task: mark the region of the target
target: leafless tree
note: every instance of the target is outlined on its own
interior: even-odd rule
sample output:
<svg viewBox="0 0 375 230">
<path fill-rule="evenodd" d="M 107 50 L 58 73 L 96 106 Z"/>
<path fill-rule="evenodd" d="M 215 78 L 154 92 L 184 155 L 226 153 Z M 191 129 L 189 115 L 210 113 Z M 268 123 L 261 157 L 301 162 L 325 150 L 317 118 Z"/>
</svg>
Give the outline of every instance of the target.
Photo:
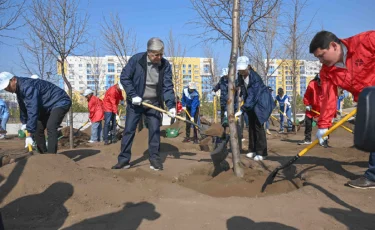
<svg viewBox="0 0 375 230">
<path fill-rule="evenodd" d="M 19 54 L 21 58 L 21 66 L 24 71 L 29 75 L 36 74 L 42 79 L 51 81 L 50 75 L 56 71 L 56 65 L 54 57 L 47 47 L 44 41 L 40 40 L 39 37 L 30 30 L 28 34 L 27 40 L 24 40 L 21 44 L 24 49 L 18 49 Z"/>
<path fill-rule="evenodd" d="M 167 49 L 166 48 L 166 53 L 169 58 L 169 61 L 172 63 L 173 67 L 172 72 L 173 70 L 173 81 L 175 94 L 176 98 L 182 90 L 183 86 L 183 76 L 180 75 L 182 67 L 183 62 L 184 64 L 184 59 L 186 52 L 186 48 L 183 46 L 181 44 L 176 38 L 173 34 L 173 30 L 169 30 L 169 35 L 166 41 Z"/>
<path fill-rule="evenodd" d="M 17 2 L 13 0 L 0 0 L 0 37 L 13 37 L 5 34 L 3 32 L 16 30 L 18 28 L 23 25 L 16 25 L 17 20 L 19 19 L 23 11 L 25 2 L 26 0 L 21 1 Z M 0 39 L 0 43 L 2 43 L 1 41 Z"/>
<path fill-rule="evenodd" d="M 245 53 L 249 56 L 254 66 L 264 79 L 265 84 L 268 85 L 268 78 L 277 70 L 280 65 L 271 72 L 269 72 L 271 63 L 274 59 L 279 59 L 285 56 L 285 51 L 284 53 L 281 44 L 277 44 L 279 40 L 279 29 L 281 28 L 280 19 L 280 7 L 281 3 L 279 2 L 275 7 L 273 11 L 268 15 L 270 16 L 259 22 L 259 27 L 262 32 L 256 31 L 252 31 L 252 38 L 250 41 L 251 49 L 246 49 Z"/>
<path fill-rule="evenodd" d="M 104 39 L 104 44 L 108 52 L 115 55 L 118 59 L 123 68 L 125 67 L 128 61 L 127 56 L 131 56 L 137 52 L 138 48 L 137 39 L 137 34 L 130 29 L 126 31 L 121 21 L 119 15 L 116 13 L 115 15 L 111 14 L 109 19 L 104 18 L 101 25 L 101 29 L 102 35 Z"/>
<path fill-rule="evenodd" d="M 78 2 L 74 0 L 33 0 L 30 6 L 30 15 L 26 20 L 31 29 L 41 41 L 45 44 L 47 48 L 54 56 L 58 63 L 61 74 L 64 81 L 68 88 L 69 97 L 72 97 L 72 86 L 66 77 L 65 68 L 67 57 L 72 54 L 78 47 L 86 42 L 85 36 L 86 32 L 86 27 L 88 18 L 87 14 L 79 12 L 78 6 Z M 71 108 L 69 115 L 70 119 L 70 148 L 73 148 L 73 112 Z"/>
<path fill-rule="evenodd" d="M 105 68 L 103 68 L 103 62 L 101 57 L 100 56 L 96 43 L 93 43 L 92 48 L 92 53 L 93 54 L 89 55 L 88 62 L 91 66 L 91 76 L 90 81 L 94 81 L 94 88 L 91 88 L 94 92 L 96 96 L 98 96 L 100 91 L 101 91 L 100 86 L 102 86 L 104 82 Z M 86 80 L 89 81 L 89 79 Z"/>
<path fill-rule="evenodd" d="M 303 10 L 307 7 L 308 0 L 291 0 L 291 7 L 287 9 L 293 9 L 287 16 L 287 34 L 290 36 L 287 36 L 287 40 L 285 43 L 286 46 L 291 58 L 292 65 L 290 69 L 292 77 L 293 93 L 292 109 L 293 113 L 293 120 L 296 121 L 297 104 L 297 94 L 298 80 L 297 76 L 300 75 L 300 63 L 299 59 L 304 56 L 305 51 L 308 43 L 309 31 L 313 20 L 312 19 L 305 25 L 307 26 L 302 26 L 303 22 L 301 18 Z"/>
<path fill-rule="evenodd" d="M 228 117 L 230 133 L 230 140 L 232 153 L 234 172 L 236 176 L 240 177 L 244 177 L 244 171 L 242 167 L 242 163 L 240 157 L 239 144 L 238 142 L 237 127 L 234 115 L 234 105 L 233 107 L 234 102 L 235 92 L 236 91 L 235 86 L 236 66 L 239 49 L 239 45 L 240 39 L 239 37 L 240 19 L 239 9 L 240 5 L 239 0 L 233 0 L 232 19 L 232 45 L 229 66 L 229 74 L 228 91 L 229 95 L 228 99 L 229 103 L 227 110 L 228 110 Z"/>
<path fill-rule="evenodd" d="M 220 78 L 219 79 L 220 72 L 218 68 L 219 68 L 218 61 L 218 53 L 214 51 L 214 50 L 210 45 L 206 44 L 204 46 L 204 56 L 210 59 L 210 72 L 211 76 L 210 83 L 209 81 L 210 86 L 214 86 L 214 85 Z"/>
<path fill-rule="evenodd" d="M 201 28 L 203 32 L 200 33 L 196 36 L 204 42 L 228 41 L 233 42 L 232 27 L 232 20 L 233 14 L 232 10 L 233 6 L 233 1 L 225 0 L 190 0 L 191 4 L 198 15 L 197 19 L 190 22 L 192 24 Z M 279 0 L 241 0 L 239 7 L 239 26 L 238 30 L 239 36 L 239 55 L 243 57 L 245 48 L 252 31 L 260 31 L 256 24 L 269 15 L 273 11 Z"/>
</svg>

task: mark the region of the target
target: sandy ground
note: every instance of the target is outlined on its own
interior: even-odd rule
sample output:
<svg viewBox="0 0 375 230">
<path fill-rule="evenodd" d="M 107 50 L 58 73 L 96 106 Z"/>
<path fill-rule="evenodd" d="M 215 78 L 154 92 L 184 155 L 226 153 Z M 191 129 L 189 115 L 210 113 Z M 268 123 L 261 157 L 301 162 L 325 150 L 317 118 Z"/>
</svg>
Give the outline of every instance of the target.
<svg viewBox="0 0 375 230">
<path fill-rule="evenodd" d="M 231 169 L 212 178 L 213 166 L 208 152 L 200 151 L 199 145 L 181 143 L 184 133 L 173 139 L 162 138 L 161 151 L 165 170 L 156 172 L 149 169 L 147 150 L 148 129 L 137 134 L 133 146 L 132 168 L 125 170 L 110 170 L 111 166 L 116 163 L 121 143 L 109 145 L 98 144 L 72 150 L 62 150 L 56 155 L 35 155 L 0 168 L 0 190 L 1 212 L 6 229 L 227 229 L 231 230 L 242 229 L 375 229 L 375 219 L 374 190 L 361 190 L 349 188 L 344 184 L 349 180 L 359 177 L 367 167 L 368 154 L 352 148 L 353 138 L 351 134 L 342 129 L 336 131 L 330 138 L 331 148 L 315 147 L 304 156 L 294 165 L 276 178 L 275 183 L 267 187 L 265 193 L 261 193 L 260 189 L 269 172 L 298 153 L 305 146 L 297 146 L 296 141 L 303 139 L 303 127 L 298 134 L 276 134 L 277 127 L 273 127 L 272 136 L 268 136 L 269 158 L 261 163 L 255 162 L 242 156 L 246 174 L 243 179 L 235 178 Z M 0 154 L 25 154 L 24 141 L 14 138 L 0 141 Z M 243 143 L 246 152 L 247 142 Z M 231 163 L 230 154 L 227 160 Z"/>
</svg>

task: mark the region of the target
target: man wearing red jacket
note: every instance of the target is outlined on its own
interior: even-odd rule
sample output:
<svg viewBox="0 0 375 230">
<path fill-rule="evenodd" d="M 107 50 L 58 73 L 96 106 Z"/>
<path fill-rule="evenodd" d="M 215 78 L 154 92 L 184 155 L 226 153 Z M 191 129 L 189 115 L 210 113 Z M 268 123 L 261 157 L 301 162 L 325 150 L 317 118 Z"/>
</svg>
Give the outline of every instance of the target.
<svg viewBox="0 0 375 230">
<path fill-rule="evenodd" d="M 333 33 L 326 31 L 321 31 L 315 35 L 310 44 L 310 53 L 317 57 L 323 65 L 320 73 L 322 89 L 321 114 L 318 121 L 318 128 L 317 137 L 320 143 L 324 141 L 322 137 L 331 125 L 332 118 L 335 116 L 337 107 L 336 105 L 338 93 L 337 86 L 350 92 L 354 97 L 354 101 L 357 101 L 360 93 L 365 87 L 375 86 L 375 31 L 367 31 L 346 39 L 339 39 Z M 369 188 L 375 188 L 375 152 L 371 152 L 369 159 L 369 168 L 362 177 L 351 181 L 347 184 L 352 187 L 364 189 Z"/>
<path fill-rule="evenodd" d="M 116 114 L 118 114 L 118 104 L 122 101 L 124 100 L 122 93 L 123 88 L 121 84 L 116 84 L 112 86 L 106 91 L 103 101 L 104 115 L 105 124 L 104 122 L 104 132 L 103 137 L 104 141 L 104 145 L 107 145 L 111 143 L 115 143 L 117 141 L 116 138 L 115 134 L 116 128 Z M 109 141 L 108 134 L 110 134 L 111 139 Z"/>
<path fill-rule="evenodd" d="M 86 89 L 82 95 L 87 98 L 88 104 L 89 114 L 89 118 L 92 124 L 91 125 L 91 139 L 87 142 L 91 143 L 100 142 L 100 138 L 102 130 L 102 120 L 104 119 L 103 102 L 97 97 L 93 95 L 93 91 L 90 89 Z"/>
<path fill-rule="evenodd" d="M 299 143 L 297 144 L 301 145 L 306 144 L 311 144 L 311 135 L 313 119 L 319 116 L 318 114 L 310 110 L 314 110 L 318 112 L 320 111 L 320 99 L 321 91 L 320 78 L 319 74 L 317 74 L 314 79 L 309 82 L 308 86 L 304 95 L 303 102 L 306 106 L 305 121 L 305 139 Z"/>
</svg>

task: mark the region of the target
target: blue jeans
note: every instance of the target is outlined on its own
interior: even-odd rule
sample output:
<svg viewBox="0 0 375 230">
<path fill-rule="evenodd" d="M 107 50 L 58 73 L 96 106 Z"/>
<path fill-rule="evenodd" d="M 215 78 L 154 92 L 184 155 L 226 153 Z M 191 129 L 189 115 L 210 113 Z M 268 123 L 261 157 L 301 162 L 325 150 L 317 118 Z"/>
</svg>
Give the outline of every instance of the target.
<svg viewBox="0 0 375 230">
<path fill-rule="evenodd" d="M 369 169 L 366 171 L 364 176 L 368 179 L 372 181 L 375 181 L 375 152 L 371 152 L 369 158 Z"/>
<path fill-rule="evenodd" d="M 104 120 L 105 118 L 104 128 L 103 133 L 104 131 L 103 138 L 105 142 L 108 142 L 108 137 L 110 133 L 111 142 L 112 140 L 116 130 L 116 114 L 111 112 L 104 112 Z"/>
<path fill-rule="evenodd" d="M 144 114 L 146 118 L 148 126 L 148 130 L 149 134 L 148 143 L 149 149 L 148 147 L 149 156 L 150 160 L 160 160 L 160 154 L 159 156 L 160 146 L 160 131 L 161 115 L 158 111 L 141 106 L 136 106 L 128 103 L 126 110 L 126 114 L 125 127 L 121 143 L 121 151 L 118 157 L 118 163 L 122 164 L 130 162 L 131 156 L 131 150 L 136 129 L 142 114 Z M 158 106 L 157 101 L 152 105 Z"/>
<path fill-rule="evenodd" d="M 280 131 L 283 131 L 284 129 L 284 117 L 282 113 L 280 113 Z M 292 130 L 292 123 L 290 119 L 288 119 L 287 124 L 287 130 L 290 131 Z M 288 118 L 291 118 L 291 109 L 289 108 L 286 109 L 286 114 Z M 280 108 L 281 111 L 284 111 L 284 108 Z"/>
<path fill-rule="evenodd" d="M 100 121 L 92 123 L 91 128 L 91 141 L 96 141 L 100 142 L 102 130 L 102 121 Z"/>
<path fill-rule="evenodd" d="M 265 123 L 265 128 L 268 129 L 269 129 L 269 121 L 268 119 Z"/>
<path fill-rule="evenodd" d="M 0 128 L 4 130 L 6 130 L 6 125 L 8 121 L 9 117 L 9 113 L 5 113 L 1 118 L 0 116 Z"/>
</svg>

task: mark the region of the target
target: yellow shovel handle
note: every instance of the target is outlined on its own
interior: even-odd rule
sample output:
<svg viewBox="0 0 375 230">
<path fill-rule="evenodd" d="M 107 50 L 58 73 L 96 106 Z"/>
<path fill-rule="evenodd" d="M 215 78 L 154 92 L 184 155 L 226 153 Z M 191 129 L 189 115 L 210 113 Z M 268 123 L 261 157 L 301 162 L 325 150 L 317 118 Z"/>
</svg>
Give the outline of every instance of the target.
<svg viewBox="0 0 375 230">
<path fill-rule="evenodd" d="M 341 125 L 341 127 L 350 132 L 353 133 L 353 131 L 349 128 L 343 125 Z M 312 109 L 311 110 L 311 111 L 319 115 L 321 114 L 319 112 Z M 336 122 L 332 123 L 334 124 L 338 123 Z"/>
</svg>

